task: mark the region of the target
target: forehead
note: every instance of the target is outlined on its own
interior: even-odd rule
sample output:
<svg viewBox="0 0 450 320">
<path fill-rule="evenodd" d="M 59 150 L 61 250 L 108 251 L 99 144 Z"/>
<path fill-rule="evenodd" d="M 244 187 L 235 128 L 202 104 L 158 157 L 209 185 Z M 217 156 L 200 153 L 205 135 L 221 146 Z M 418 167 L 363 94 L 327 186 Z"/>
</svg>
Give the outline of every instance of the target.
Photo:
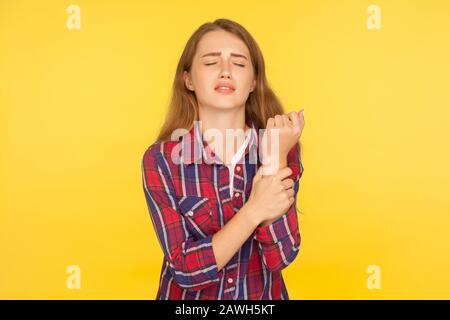
<svg viewBox="0 0 450 320">
<path fill-rule="evenodd" d="M 226 31 L 222 30 L 218 30 L 214 31 L 211 31 L 202 36 L 202 37 L 198 44 L 196 55 L 198 57 L 210 52 L 222 52 L 222 54 L 229 55 L 230 52 L 238 53 L 243 54 L 250 58 L 248 49 L 245 43 L 237 36 Z"/>
</svg>

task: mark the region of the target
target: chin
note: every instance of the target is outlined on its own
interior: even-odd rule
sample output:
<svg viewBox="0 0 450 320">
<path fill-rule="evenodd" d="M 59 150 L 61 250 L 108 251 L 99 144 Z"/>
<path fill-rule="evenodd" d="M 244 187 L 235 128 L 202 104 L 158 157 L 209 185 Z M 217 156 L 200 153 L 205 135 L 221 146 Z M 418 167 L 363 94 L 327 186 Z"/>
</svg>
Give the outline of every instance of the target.
<svg viewBox="0 0 450 320">
<path fill-rule="evenodd" d="M 246 103 L 240 101 L 236 101 L 236 99 L 229 99 L 229 97 L 218 97 L 220 98 L 216 98 L 210 105 L 216 108 L 221 109 L 233 109 L 238 108 L 244 104 Z"/>
<path fill-rule="evenodd" d="M 239 104 L 225 103 L 221 103 L 215 102 L 217 103 L 212 104 L 213 107 L 217 109 L 226 110 L 235 109 L 239 108 Z"/>
<path fill-rule="evenodd" d="M 223 110 L 237 109 L 238 108 L 243 105 L 245 105 L 245 101 L 240 101 L 243 99 L 237 99 L 237 97 L 224 96 L 220 96 L 214 95 L 213 96 L 209 96 L 208 99 L 201 99 L 200 105 L 206 106 L 210 106 L 212 108 Z"/>
</svg>

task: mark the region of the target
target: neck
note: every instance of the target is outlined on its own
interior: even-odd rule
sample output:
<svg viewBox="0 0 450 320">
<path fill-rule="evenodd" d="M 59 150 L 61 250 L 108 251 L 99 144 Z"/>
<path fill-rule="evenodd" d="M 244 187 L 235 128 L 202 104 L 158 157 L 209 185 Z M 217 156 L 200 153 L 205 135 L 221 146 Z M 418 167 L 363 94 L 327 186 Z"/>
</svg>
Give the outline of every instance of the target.
<svg viewBox="0 0 450 320">
<path fill-rule="evenodd" d="M 244 136 L 237 134 L 240 132 L 246 132 L 249 128 L 245 122 L 245 105 L 237 109 L 229 109 L 227 110 L 215 108 L 199 108 L 199 120 L 200 118 L 203 137 L 210 147 L 225 164 L 229 164 L 233 155 L 235 154 L 244 141 Z M 229 133 L 227 138 L 227 130 L 231 130 L 231 134 Z M 222 142 L 217 138 L 223 138 Z"/>
</svg>

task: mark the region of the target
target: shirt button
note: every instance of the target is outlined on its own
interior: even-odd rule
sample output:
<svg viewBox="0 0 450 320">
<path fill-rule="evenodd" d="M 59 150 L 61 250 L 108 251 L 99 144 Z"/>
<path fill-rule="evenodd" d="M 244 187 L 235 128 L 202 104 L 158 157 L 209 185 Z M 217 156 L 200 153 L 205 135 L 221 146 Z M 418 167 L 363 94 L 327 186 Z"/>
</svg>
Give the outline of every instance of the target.
<svg viewBox="0 0 450 320">
<path fill-rule="evenodd" d="M 240 166 L 237 166 L 236 169 L 238 172 L 241 170 Z"/>
<path fill-rule="evenodd" d="M 189 217 L 190 216 L 193 216 L 193 211 L 192 210 L 187 213 Z"/>
<path fill-rule="evenodd" d="M 237 191 L 235 194 L 235 197 L 239 197 L 240 195 Z"/>
<path fill-rule="evenodd" d="M 227 282 L 228 280 L 228 283 L 231 283 L 229 284 L 233 283 L 233 279 L 232 278 L 228 278 Z"/>
</svg>

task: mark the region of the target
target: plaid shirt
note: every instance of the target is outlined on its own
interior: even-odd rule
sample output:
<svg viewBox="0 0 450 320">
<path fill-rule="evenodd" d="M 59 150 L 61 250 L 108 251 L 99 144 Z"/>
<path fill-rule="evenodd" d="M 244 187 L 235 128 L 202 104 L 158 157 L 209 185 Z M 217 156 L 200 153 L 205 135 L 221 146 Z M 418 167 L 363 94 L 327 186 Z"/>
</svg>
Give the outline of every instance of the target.
<svg viewBox="0 0 450 320">
<path fill-rule="evenodd" d="M 161 271 L 159 288 L 155 299 L 186 300 L 204 299 L 227 300 L 247 299 L 252 300 L 289 299 L 281 271 L 297 257 L 301 241 L 296 210 L 296 198 L 303 169 L 300 159 L 298 142 L 288 153 L 287 164 L 294 172 L 288 177 L 294 180 L 294 202 L 285 214 L 268 226 L 258 226 L 252 234 L 224 267 L 219 271 L 216 262 L 212 245 L 212 236 L 224 226 L 241 208 L 250 196 L 253 177 L 261 164 L 258 160 L 259 148 L 262 138 L 254 121 L 246 120 L 247 125 L 251 128 L 251 137 L 241 161 L 236 165 L 234 174 L 234 192 L 231 198 L 229 190 L 229 170 L 211 149 L 207 142 L 203 140 L 200 128 L 196 124 L 178 140 L 157 141 L 145 151 L 142 161 L 142 174 L 144 191 L 151 219 L 164 255 Z M 181 161 L 173 161 L 172 154 L 179 154 L 181 149 Z"/>
</svg>

